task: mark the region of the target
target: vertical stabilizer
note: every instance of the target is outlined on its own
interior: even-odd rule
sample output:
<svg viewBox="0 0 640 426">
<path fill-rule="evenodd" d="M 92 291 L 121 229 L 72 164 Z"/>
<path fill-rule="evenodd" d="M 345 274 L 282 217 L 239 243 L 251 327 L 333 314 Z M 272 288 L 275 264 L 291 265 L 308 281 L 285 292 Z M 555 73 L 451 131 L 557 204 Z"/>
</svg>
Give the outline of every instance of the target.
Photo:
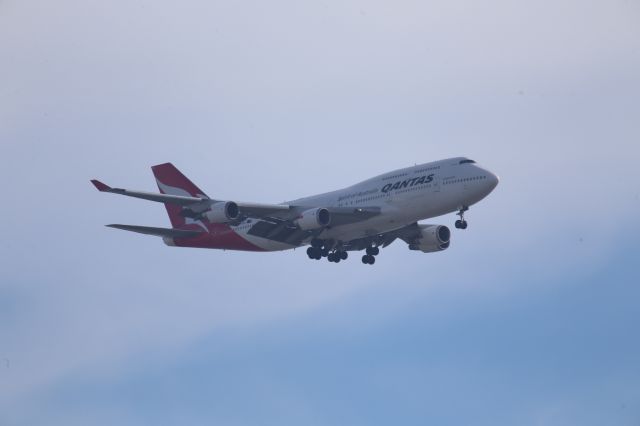
<svg viewBox="0 0 640 426">
<path fill-rule="evenodd" d="M 164 194 L 208 198 L 208 196 L 184 175 L 171 163 L 165 163 L 151 167 L 156 180 L 160 192 Z M 177 228 L 186 224 L 186 218 L 181 215 L 181 207 L 177 205 L 164 203 L 173 228 Z"/>
</svg>

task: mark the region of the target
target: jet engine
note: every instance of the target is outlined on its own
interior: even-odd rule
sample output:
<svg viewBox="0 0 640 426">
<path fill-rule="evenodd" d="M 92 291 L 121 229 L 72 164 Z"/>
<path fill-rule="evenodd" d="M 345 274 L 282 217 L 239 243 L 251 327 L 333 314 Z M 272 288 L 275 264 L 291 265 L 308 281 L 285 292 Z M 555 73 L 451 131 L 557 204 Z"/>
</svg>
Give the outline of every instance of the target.
<svg viewBox="0 0 640 426">
<path fill-rule="evenodd" d="M 316 208 L 314 209 L 306 210 L 295 220 L 295 224 L 302 230 L 310 230 L 328 226 L 331 221 L 331 215 L 329 211 L 325 208 Z"/>
<path fill-rule="evenodd" d="M 211 223 L 225 223 L 237 220 L 240 214 L 238 206 L 235 202 L 230 201 L 222 202 L 217 202 L 211 205 L 210 209 L 203 213 L 203 216 Z"/>
<path fill-rule="evenodd" d="M 408 245 L 410 250 L 419 250 L 425 253 L 436 252 L 444 250 L 448 248 L 450 243 L 450 237 L 451 233 L 448 227 L 440 225 L 419 225 L 420 229 L 420 235 L 413 243 Z"/>
</svg>

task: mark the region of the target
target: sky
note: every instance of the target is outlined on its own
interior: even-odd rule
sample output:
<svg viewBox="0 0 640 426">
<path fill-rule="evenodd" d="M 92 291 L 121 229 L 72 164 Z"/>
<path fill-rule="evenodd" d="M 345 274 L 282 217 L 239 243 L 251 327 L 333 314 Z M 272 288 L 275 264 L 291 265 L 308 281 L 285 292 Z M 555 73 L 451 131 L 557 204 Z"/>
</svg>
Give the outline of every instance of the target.
<svg viewBox="0 0 640 426">
<path fill-rule="evenodd" d="M 0 9 L 0 191 L 3 195 L 0 248 L 0 425 L 293 425 L 462 424 L 495 425 L 640 425 L 640 275 L 638 271 L 640 224 L 640 4 L 637 0 L 447 1 L 188 1 L 1 0 Z M 386 171 L 454 156 L 468 156 L 501 177 L 497 190 L 467 213 L 468 230 L 453 230 L 451 248 L 436 254 L 414 253 L 400 241 L 383 250 L 374 267 L 362 265 L 355 256 L 339 264 L 309 261 L 302 249 L 272 254 L 169 248 L 156 238 L 104 228 L 105 223 L 169 226 L 162 205 L 96 192 L 89 178 L 132 189 L 156 190 L 149 166 L 170 160 L 213 198 L 275 203 L 343 187 Z M 453 226 L 454 214 L 424 221 Z"/>
</svg>

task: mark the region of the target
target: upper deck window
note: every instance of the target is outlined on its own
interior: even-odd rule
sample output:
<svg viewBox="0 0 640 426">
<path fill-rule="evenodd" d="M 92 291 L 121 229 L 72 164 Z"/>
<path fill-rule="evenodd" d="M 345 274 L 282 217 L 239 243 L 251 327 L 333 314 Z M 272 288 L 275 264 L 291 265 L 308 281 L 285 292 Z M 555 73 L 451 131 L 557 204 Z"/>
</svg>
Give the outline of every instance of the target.
<svg viewBox="0 0 640 426">
<path fill-rule="evenodd" d="M 465 160 L 461 160 L 459 163 L 459 164 L 476 163 L 474 160 L 466 159 Z"/>
</svg>

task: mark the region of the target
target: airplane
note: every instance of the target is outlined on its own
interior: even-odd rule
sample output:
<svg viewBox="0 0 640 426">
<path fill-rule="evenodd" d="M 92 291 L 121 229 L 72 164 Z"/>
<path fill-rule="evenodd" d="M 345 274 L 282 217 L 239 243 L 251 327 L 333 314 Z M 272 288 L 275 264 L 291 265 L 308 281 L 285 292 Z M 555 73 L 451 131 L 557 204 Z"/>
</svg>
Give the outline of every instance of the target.
<svg viewBox="0 0 640 426">
<path fill-rule="evenodd" d="M 387 247 L 397 239 L 404 241 L 409 249 L 429 253 L 446 250 L 450 244 L 451 231 L 447 226 L 417 223 L 423 220 L 455 212 L 460 218 L 454 223 L 457 229 L 466 229 L 465 212 L 492 192 L 500 182 L 498 176 L 466 157 L 456 157 L 391 171 L 342 189 L 278 204 L 265 204 L 212 199 L 169 162 L 151 167 L 160 193 L 144 192 L 111 187 L 95 179 L 90 181 L 99 191 L 113 193 L 163 203 L 167 211 L 172 227 L 168 228 L 115 224 L 105 225 L 113 228 L 161 237 L 167 246 L 250 251 L 281 251 L 309 245 L 306 251 L 308 258 L 318 260 L 325 258 L 334 263 L 347 259 L 350 251 L 366 251 L 361 259 L 364 264 L 374 265 L 381 248 Z"/>
</svg>

